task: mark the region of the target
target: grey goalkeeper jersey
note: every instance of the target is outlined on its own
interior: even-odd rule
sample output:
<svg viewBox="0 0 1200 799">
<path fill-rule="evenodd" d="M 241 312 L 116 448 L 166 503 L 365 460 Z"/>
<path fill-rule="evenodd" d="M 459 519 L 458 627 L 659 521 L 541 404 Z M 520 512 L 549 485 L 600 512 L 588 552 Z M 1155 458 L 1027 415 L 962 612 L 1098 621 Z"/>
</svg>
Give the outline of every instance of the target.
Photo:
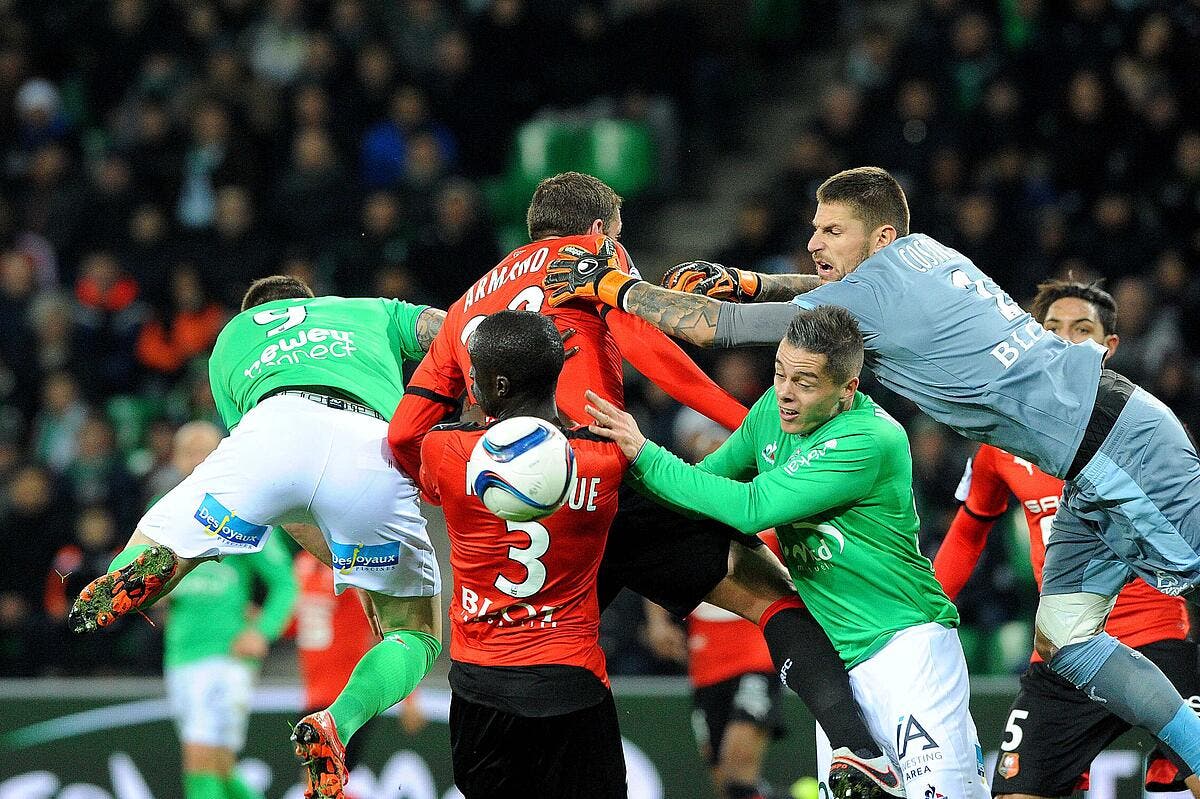
<svg viewBox="0 0 1200 799">
<path fill-rule="evenodd" d="M 796 297 L 792 302 L 805 309 L 828 304 L 845 307 L 858 319 L 865 339 L 866 363 L 882 384 L 913 401 L 932 417 L 971 439 L 991 444 L 1028 459 L 1053 476 L 1064 477 L 1081 440 L 1094 404 L 1104 349 L 1091 341 L 1074 346 L 1049 333 L 967 258 L 921 233 L 903 237 L 869 258 L 846 277 Z M 763 343 L 737 333 L 753 315 L 753 306 L 743 306 L 740 324 L 718 323 L 717 345 Z M 780 341 L 787 326 L 774 338 Z"/>
</svg>

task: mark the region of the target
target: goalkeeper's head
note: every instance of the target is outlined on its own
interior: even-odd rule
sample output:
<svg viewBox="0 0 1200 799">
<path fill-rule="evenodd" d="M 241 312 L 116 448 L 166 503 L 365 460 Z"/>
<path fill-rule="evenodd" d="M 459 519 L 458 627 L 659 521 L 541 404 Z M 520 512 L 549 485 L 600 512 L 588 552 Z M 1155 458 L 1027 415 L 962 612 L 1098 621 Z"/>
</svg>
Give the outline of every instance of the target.
<svg viewBox="0 0 1200 799">
<path fill-rule="evenodd" d="M 786 336 L 778 348 L 775 363 L 774 387 L 783 431 L 792 434 L 808 434 L 851 406 L 857 389 L 864 356 L 863 338 L 857 322 L 846 309 L 836 306 L 820 306 L 814 309 L 799 311 L 789 326 Z"/>
</svg>

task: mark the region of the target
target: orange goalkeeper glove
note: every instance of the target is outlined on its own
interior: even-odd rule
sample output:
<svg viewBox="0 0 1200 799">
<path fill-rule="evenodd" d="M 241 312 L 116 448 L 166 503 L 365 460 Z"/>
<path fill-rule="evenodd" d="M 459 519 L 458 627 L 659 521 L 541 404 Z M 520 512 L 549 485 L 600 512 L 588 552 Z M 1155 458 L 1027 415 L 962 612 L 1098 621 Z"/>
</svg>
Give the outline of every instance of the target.
<svg viewBox="0 0 1200 799">
<path fill-rule="evenodd" d="M 663 286 L 673 290 L 696 294 L 700 294 L 719 300 L 729 300 L 739 302 L 753 300 L 761 290 L 761 281 L 756 272 L 737 269 L 706 261 L 692 261 L 679 264 L 665 273 L 661 282 Z"/>
<path fill-rule="evenodd" d="M 558 253 L 558 257 L 549 264 L 542 285 L 548 292 L 548 301 L 551 306 L 557 306 L 575 298 L 596 299 L 605 304 L 620 309 L 625 292 L 639 279 L 617 268 L 618 261 L 617 248 L 614 240 L 604 236 L 595 254 L 575 244 L 563 246 Z"/>
</svg>

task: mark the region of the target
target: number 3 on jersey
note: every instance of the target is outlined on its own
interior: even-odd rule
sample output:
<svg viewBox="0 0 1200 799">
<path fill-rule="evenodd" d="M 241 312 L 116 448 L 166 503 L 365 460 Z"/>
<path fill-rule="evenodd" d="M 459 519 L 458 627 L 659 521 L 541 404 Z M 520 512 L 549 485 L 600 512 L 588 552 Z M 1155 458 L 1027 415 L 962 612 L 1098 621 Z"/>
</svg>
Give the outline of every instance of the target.
<svg viewBox="0 0 1200 799">
<path fill-rule="evenodd" d="M 549 531 L 542 525 L 536 522 L 518 522 L 509 521 L 505 524 L 509 531 L 522 532 L 529 537 L 530 543 L 527 548 L 509 547 L 507 557 L 525 567 L 527 574 L 526 578 L 517 584 L 503 575 L 498 575 L 494 583 L 495 587 L 506 595 L 522 599 L 534 596 L 544 585 L 547 577 L 545 565 L 539 560 L 548 550 L 550 544 Z"/>
</svg>

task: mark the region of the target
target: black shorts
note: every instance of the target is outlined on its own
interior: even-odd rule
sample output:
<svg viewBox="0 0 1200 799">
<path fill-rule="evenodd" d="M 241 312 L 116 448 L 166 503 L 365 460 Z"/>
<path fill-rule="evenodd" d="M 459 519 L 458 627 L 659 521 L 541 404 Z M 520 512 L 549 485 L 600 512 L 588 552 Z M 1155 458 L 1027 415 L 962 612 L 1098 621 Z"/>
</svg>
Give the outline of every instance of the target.
<svg viewBox="0 0 1200 799">
<path fill-rule="evenodd" d="M 727 574 L 730 540 L 752 547 L 761 545 L 761 541 L 713 520 L 689 518 L 644 496 L 625 481 L 620 488 L 618 510 L 611 526 L 606 548 L 597 579 L 601 610 L 607 606 L 624 586 L 680 617 L 685 617 L 706 597 Z"/>
<path fill-rule="evenodd" d="M 613 696 L 609 692 L 604 701 L 591 707 L 561 715 L 544 717 L 520 716 L 477 704 L 452 693 L 449 719 L 454 781 L 466 799 L 527 799 L 534 796 L 549 799 L 623 799 L 627 796 L 626 771 Z"/>
<path fill-rule="evenodd" d="M 1010 710 L 992 784 L 992 795 L 1021 793 L 1047 797 L 1067 796 L 1075 791 L 1095 756 L 1131 728 L 1129 724 L 1108 712 L 1042 663 L 1035 663 L 1022 675 L 1019 692 Z M 1200 694 L 1196 644 L 1188 641 L 1165 640 L 1138 647 L 1139 651 L 1158 666 L 1186 699 Z M 1147 788 L 1159 791 L 1186 790 L 1182 780 L 1191 773 L 1174 753 L 1157 748 L 1151 753 L 1147 777 Z"/>
<path fill-rule="evenodd" d="M 712 766 L 717 764 L 726 727 L 732 722 L 748 722 L 764 730 L 771 739 L 781 737 L 784 731 L 782 723 L 781 686 L 778 675 L 773 672 L 761 673 L 751 672 L 693 690 L 694 728 L 702 750 Z"/>
</svg>

